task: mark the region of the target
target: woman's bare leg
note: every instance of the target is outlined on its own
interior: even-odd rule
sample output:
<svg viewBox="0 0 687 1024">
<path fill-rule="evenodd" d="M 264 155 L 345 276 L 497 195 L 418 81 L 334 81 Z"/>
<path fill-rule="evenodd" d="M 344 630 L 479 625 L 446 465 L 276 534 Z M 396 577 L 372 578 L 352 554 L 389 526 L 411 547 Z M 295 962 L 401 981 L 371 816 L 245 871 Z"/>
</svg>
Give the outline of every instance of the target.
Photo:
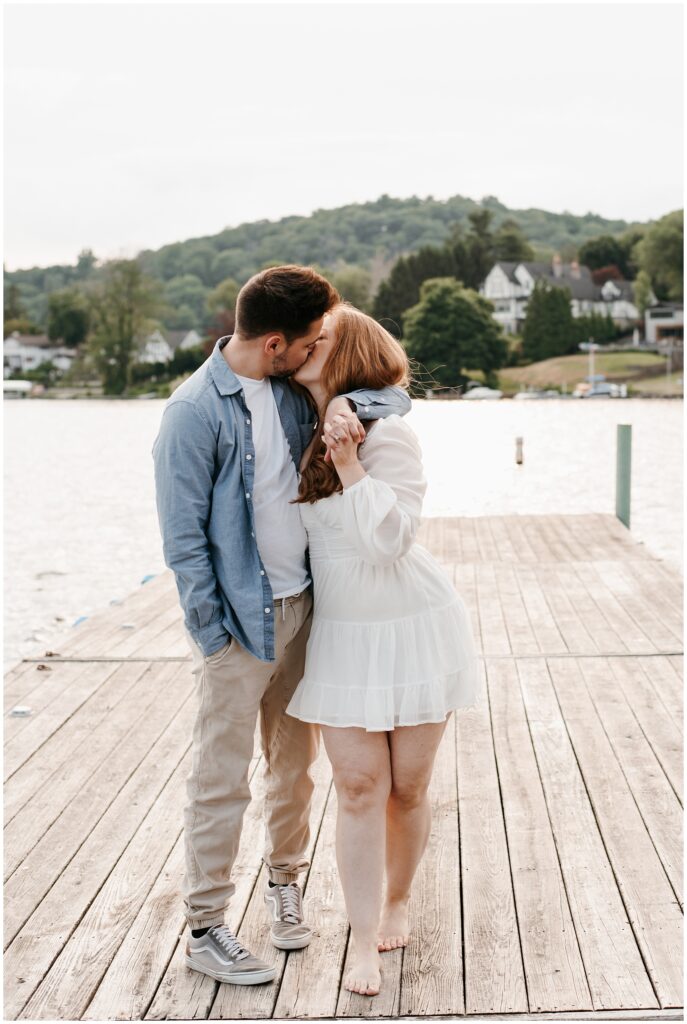
<svg viewBox="0 0 687 1024">
<path fill-rule="evenodd" d="M 378 949 L 378 929 L 381 906 L 386 840 L 386 807 L 391 787 L 390 752 L 386 732 L 368 732 L 360 728 L 339 728 L 322 726 L 321 730 L 327 753 L 332 765 L 338 803 L 336 834 L 337 862 L 352 934 L 354 955 L 351 968 L 344 980 L 344 987 L 348 990 L 370 995 L 378 993 L 380 985 L 380 959 Z"/>
<path fill-rule="evenodd" d="M 386 951 L 407 945 L 409 938 L 408 908 L 412 881 L 428 841 L 431 825 L 431 813 L 428 792 L 436 753 L 446 727 L 446 721 L 438 724 L 431 723 L 415 726 L 399 727 L 388 734 L 391 758 L 391 788 L 386 811 L 386 872 L 387 882 L 378 935 L 378 950 Z"/>
</svg>

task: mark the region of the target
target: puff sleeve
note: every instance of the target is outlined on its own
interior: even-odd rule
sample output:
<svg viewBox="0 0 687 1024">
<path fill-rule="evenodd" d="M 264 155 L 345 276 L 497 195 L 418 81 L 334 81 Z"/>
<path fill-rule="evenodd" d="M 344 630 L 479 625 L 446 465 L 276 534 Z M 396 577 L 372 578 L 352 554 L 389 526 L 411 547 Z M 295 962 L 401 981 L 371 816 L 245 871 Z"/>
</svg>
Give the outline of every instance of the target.
<svg viewBox="0 0 687 1024">
<path fill-rule="evenodd" d="M 406 554 L 414 540 L 420 520 L 423 499 L 427 486 L 423 471 L 420 445 L 414 432 L 399 415 L 393 415 L 378 422 L 360 450 L 360 460 L 368 475 L 342 491 L 342 526 L 345 537 L 354 546 L 365 561 L 375 565 L 389 565 Z"/>
</svg>

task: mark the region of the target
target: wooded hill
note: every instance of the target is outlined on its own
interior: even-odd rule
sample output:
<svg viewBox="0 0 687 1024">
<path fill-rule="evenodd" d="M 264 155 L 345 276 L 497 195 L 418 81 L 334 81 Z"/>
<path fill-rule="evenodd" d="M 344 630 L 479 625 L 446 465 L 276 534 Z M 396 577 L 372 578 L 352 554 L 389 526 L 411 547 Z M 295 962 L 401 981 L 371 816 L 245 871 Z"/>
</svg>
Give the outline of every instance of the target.
<svg viewBox="0 0 687 1024">
<path fill-rule="evenodd" d="M 609 220 L 591 212 L 579 217 L 567 212 L 559 214 L 537 209 L 511 210 L 493 197 L 485 197 L 480 203 L 458 195 L 443 201 L 431 197 L 399 199 L 385 195 L 373 202 L 349 205 L 330 210 L 317 210 L 310 217 L 292 216 L 276 221 L 259 221 L 225 229 L 215 235 L 183 241 L 140 253 L 138 258 L 144 272 L 164 282 L 186 277 L 185 290 L 210 289 L 230 277 L 240 284 L 265 264 L 291 262 L 316 265 L 324 271 L 334 272 L 346 267 L 361 267 L 368 271 L 373 292 L 400 255 L 417 251 L 425 245 L 442 245 L 456 225 L 467 228 L 469 213 L 482 209 L 491 210 L 494 230 L 507 219 L 515 221 L 535 251 L 535 257 L 545 259 L 557 251 L 565 261 L 573 258 L 583 243 L 600 235 L 619 235 L 636 225 L 622 220 Z M 15 284 L 22 307 L 36 323 L 45 323 L 48 293 L 83 283 L 98 272 L 94 255 L 84 251 L 76 264 L 5 272 L 5 288 Z"/>
</svg>

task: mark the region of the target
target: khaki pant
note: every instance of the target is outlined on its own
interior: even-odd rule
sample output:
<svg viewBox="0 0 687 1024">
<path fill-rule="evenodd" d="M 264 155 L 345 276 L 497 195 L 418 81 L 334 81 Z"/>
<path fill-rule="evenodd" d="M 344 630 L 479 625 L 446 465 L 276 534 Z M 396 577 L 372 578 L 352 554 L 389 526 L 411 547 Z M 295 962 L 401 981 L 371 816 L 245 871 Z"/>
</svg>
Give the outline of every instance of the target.
<svg viewBox="0 0 687 1024">
<path fill-rule="evenodd" d="M 251 799 L 248 778 L 257 718 L 260 712 L 262 750 L 265 763 L 266 793 L 265 805 L 266 843 L 263 858 L 273 882 L 292 882 L 308 865 L 305 854 L 310 838 L 309 820 L 313 783 L 308 770 L 318 754 L 319 729 L 283 713 L 304 672 L 305 651 L 312 617 L 312 588 L 302 594 L 274 604 L 276 662 L 264 663 L 250 654 L 235 640 L 206 659 L 187 633 L 193 656 L 193 670 L 197 687 L 198 709 L 193 732 L 192 770 L 187 780 L 188 805 L 183 809 L 186 864 L 184 895 L 187 920 L 191 929 L 223 924 L 225 911 L 235 888 L 230 877 L 238 849 L 244 813 Z"/>
</svg>

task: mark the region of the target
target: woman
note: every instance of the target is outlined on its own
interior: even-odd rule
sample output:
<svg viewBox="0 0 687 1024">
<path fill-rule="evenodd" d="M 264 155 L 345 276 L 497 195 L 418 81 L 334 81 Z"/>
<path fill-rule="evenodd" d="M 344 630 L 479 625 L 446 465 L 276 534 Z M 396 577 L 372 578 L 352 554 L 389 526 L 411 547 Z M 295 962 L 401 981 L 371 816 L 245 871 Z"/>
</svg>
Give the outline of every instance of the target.
<svg viewBox="0 0 687 1024">
<path fill-rule="evenodd" d="M 332 766 L 338 801 L 337 858 L 354 945 L 353 965 L 344 982 L 346 989 L 368 995 L 380 992 L 380 952 L 408 944 L 408 908 L 411 883 L 430 834 L 429 784 L 435 755 L 451 710 L 474 703 L 478 676 L 468 611 L 441 568 L 425 549 L 414 543 L 426 487 L 417 438 L 402 417 L 392 416 L 372 424 L 360 448 L 342 424 L 325 424 L 304 456 L 298 499 L 309 542 L 315 609 L 303 678 L 286 710 L 291 716 L 319 724 Z M 374 320 L 348 304 L 341 304 L 326 317 L 314 351 L 294 379 L 308 390 L 322 418 L 330 397 L 351 390 L 408 384 L 408 361 L 402 346 Z M 382 884 L 386 870 L 386 892 L 382 905 Z"/>
</svg>

